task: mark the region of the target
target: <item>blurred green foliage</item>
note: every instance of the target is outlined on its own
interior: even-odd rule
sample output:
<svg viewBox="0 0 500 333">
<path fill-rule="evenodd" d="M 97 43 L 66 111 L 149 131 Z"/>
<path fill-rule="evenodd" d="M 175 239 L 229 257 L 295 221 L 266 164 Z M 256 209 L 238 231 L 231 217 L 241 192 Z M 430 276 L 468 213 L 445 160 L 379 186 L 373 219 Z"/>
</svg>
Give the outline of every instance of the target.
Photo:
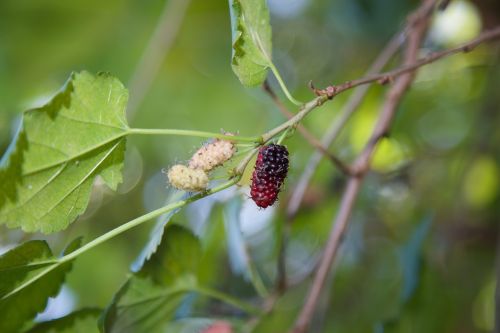
<svg viewBox="0 0 500 333">
<path fill-rule="evenodd" d="M 374 172 L 366 179 L 335 269 L 335 277 L 329 281 L 314 319 L 311 332 L 485 332 L 493 328 L 496 253 L 499 215 L 500 111 L 500 72 L 498 46 L 484 46 L 471 53 L 454 56 L 423 68 L 401 106 L 389 137 L 377 152 Z M 0 11 L 0 151 L 4 153 L 18 126 L 20 111 L 40 105 L 56 92 L 72 70 L 109 71 L 126 83 L 130 79 L 154 29 L 165 1 L 111 0 L 105 1 L 1 0 Z M 231 71 L 231 33 L 227 1 L 194 0 L 190 5 L 178 36 L 130 126 L 136 127 L 239 131 L 243 135 L 256 135 L 282 122 L 283 118 L 260 88 L 244 89 Z M 386 1 L 344 0 L 292 1 L 300 4 L 296 13 L 284 10 L 287 1 L 272 0 L 273 58 L 293 94 L 302 101 L 313 97 L 305 85 L 310 79 L 320 86 L 360 77 L 388 39 L 401 28 L 407 14 L 418 1 Z M 125 181 L 116 195 L 100 184 L 95 185 L 87 213 L 63 233 L 47 237 L 58 253 L 69 240 L 84 234 L 87 241 L 164 203 L 169 194 L 161 169 L 190 157 L 201 140 L 182 137 L 133 137 L 128 143 L 125 165 Z M 290 278 L 306 279 L 286 293 L 256 331 L 260 333 L 283 332 L 292 323 L 308 289 L 310 272 L 326 239 L 343 187 L 343 176 L 324 160 L 314 177 L 299 215 L 292 225 L 286 262 Z M 76 307 L 105 307 L 125 280 L 128 267 L 148 240 L 149 227 L 142 227 L 105 244 L 76 260 L 67 280 L 76 300 Z M 313 149 L 297 134 L 286 142 L 291 154 L 291 172 L 277 209 L 271 213 L 242 208 L 247 221 L 242 231 L 255 264 L 268 288 L 276 277 L 276 261 L 287 200 Z M 256 297 L 251 283 L 232 271 L 224 239 L 223 205 L 226 199 L 219 197 L 175 215 L 176 222 L 189 226 L 200 235 L 206 258 L 200 278 L 237 297 Z M 383 102 L 386 87 L 375 86 L 332 149 L 345 161 L 353 158 L 364 143 Z M 345 93 L 309 116 L 303 123 L 318 137 L 325 131 L 350 93 Z M 210 301 L 202 304 L 204 316 L 242 317 L 240 313 Z M 1 228 L 0 245 L 7 246 L 39 236 Z M 452 45 L 461 38 L 441 40 L 432 31 L 424 46 L 428 51 Z M 474 7 L 473 25 L 482 19 L 481 7 Z M 273 218 L 259 224 L 265 214 Z"/>
</svg>

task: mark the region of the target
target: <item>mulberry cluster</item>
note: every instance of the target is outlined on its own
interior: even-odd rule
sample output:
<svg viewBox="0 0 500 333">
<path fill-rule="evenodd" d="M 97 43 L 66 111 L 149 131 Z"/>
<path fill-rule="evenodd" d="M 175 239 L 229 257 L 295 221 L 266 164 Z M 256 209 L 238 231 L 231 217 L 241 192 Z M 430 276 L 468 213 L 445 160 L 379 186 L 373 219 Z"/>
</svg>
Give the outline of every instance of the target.
<svg viewBox="0 0 500 333">
<path fill-rule="evenodd" d="M 252 178 L 251 193 L 251 197 L 258 207 L 264 208 L 273 205 L 276 200 L 282 185 L 287 175 L 289 165 L 288 152 L 287 148 L 284 146 L 275 144 L 271 144 L 260 148 Z"/>
</svg>

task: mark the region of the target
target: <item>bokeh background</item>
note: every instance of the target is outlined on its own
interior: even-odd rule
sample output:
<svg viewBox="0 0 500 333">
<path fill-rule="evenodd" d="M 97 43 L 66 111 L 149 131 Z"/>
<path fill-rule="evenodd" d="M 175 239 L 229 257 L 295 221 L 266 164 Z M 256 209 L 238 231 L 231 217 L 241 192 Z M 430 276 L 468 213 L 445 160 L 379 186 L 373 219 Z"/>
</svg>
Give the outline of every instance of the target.
<svg viewBox="0 0 500 333">
<path fill-rule="evenodd" d="M 422 68 L 401 107 L 389 138 L 382 142 L 356 205 L 351 225 L 335 268 L 335 277 L 329 280 L 314 321 L 312 332 L 488 332 L 494 327 L 497 254 L 500 213 L 500 87 L 499 43 L 480 47 L 472 53 L 454 56 Z M 45 103 L 62 85 L 72 71 L 110 71 L 127 85 L 140 67 L 139 63 L 167 3 L 162 0 L 71 0 L 0 0 L 0 153 L 5 151 L 19 123 L 22 111 Z M 231 36 L 227 1 L 191 0 L 168 53 L 161 60 L 149 87 L 144 86 L 145 94 L 128 120 L 133 127 L 239 131 L 243 135 L 258 135 L 284 120 L 264 91 L 242 87 L 230 68 Z M 312 79 L 318 87 L 361 77 L 383 46 L 404 24 L 406 15 L 418 5 L 418 1 L 316 0 L 268 0 L 272 15 L 274 60 L 293 94 L 303 101 L 313 97 L 305 85 Z M 291 153 L 291 171 L 278 205 L 266 211 L 256 209 L 245 194 L 246 186 L 206 199 L 176 214 L 175 221 L 190 226 L 199 234 L 213 259 L 205 277 L 213 286 L 239 297 L 256 297 L 250 282 L 238 273 L 237 264 L 227 253 L 234 242 L 225 241 L 224 220 L 232 218 L 241 224 L 251 257 L 269 288 L 275 279 L 278 242 L 284 221 L 284 206 L 313 149 L 297 134 L 285 142 Z M 161 169 L 188 158 L 203 141 L 185 137 L 149 137 L 135 137 L 128 140 L 125 180 L 116 194 L 97 181 L 88 211 L 65 232 L 47 236 L 0 228 L 0 252 L 31 238 L 47 238 L 57 252 L 71 239 L 82 234 L 87 241 L 133 218 L 164 204 L 172 194 Z M 304 204 L 292 225 L 287 257 L 289 278 L 300 283 L 277 303 L 276 311 L 259 325 L 256 332 L 282 332 L 292 323 L 304 299 L 312 270 L 325 241 L 343 189 L 344 177 L 327 161 L 321 163 L 306 194 Z M 148 238 L 151 223 L 122 235 L 78 259 L 62 292 L 39 319 L 53 318 L 85 306 L 104 307 L 126 278 L 126 273 Z M 493 0 L 469 1 L 455 0 L 443 12 L 436 15 L 421 53 L 455 46 L 500 23 L 500 2 Z M 386 88 L 375 85 L 332 149 L 342 160 L 351 161 L 365 144 L 381 106 Z M 309 116 L 303 124 L 320 138 L 349 96 L 346 92 Z M 199 314 L 214 314 L 221 309 L 209 303 Z M 241 207 L 235 211 L 234 197 L 243 199 Z M 390 65 L 397 65 L 398 56 Z"/>
</svg>

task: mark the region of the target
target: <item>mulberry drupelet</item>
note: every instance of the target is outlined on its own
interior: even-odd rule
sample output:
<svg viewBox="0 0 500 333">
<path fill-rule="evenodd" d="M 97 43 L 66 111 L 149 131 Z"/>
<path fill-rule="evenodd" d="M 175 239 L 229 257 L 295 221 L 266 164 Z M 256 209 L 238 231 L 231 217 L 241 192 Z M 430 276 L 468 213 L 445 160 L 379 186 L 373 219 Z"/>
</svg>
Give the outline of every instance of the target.
<svg viewBox="0 0 500 333">
<path fill-rule="evenodd" d="M 274 144 L 261 147 L 258 154 L 254 171 L 252 176 L 251 197 L 258 207 L 264 208 L 273 205 L 276 200 L 282 185 L 287 175 L 289 164 L 288 156 L 289 154 L 287 149 L 285 146 Z"/>
</svg>

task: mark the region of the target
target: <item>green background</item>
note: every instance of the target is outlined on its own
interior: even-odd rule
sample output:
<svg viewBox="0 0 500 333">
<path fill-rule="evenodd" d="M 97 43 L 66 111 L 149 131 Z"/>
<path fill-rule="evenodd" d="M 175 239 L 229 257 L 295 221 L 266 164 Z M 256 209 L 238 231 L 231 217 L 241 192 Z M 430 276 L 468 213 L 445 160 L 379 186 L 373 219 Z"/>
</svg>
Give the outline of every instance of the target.
<svg viewBox="0 0 500 333">
<path fill-rule="evenodd" d="M 375 159 L 375 170 L 367 177 L 335 270 L 335 278 L 329 280 L 313 323 L 312 332 L 486 332 L 494 326 L 495 266 L 500 205 L 499 187 L 500 125 L 500 75 L 498 45 L 491 45 L 467 54 L 455 56 L 423 68 L 402 104 L 387 142 Z M 127 84 L 133 74 L 164 7 L 164 1 L 94 0 L 53 1 L 1 0 L 0 5 L 0 152 L 4 152 L 13 136 L 22 111 L 43 104 L 59 89 L 72 71 L 108 71 Z M 193 0 L 189 6 L 179 33 L 130 125 L 135 127 L 238 131 L 242 136 L 258 135 L 282 122 L 283 117 L 260 88 L 245 89 L 230 69 L 231 35 L 227 1 Z M 284 17 L 278 9 L 272 13 L 273 39 L 273 59 L 295 97 L 306 102 L 313 97 L 305 84 L 311 79 L 319 87 L 360 77 L 385 44 L 403 26 L 406 15 L 417 5 L 417 1 L 304 1 L 304 7 L 295 15 Z M 198 138 L 170 137 L 132 137 L 128 142 L 124 183 L 116 194 L 97 183 L 87 213 L 64 232 L 48 236 L 28 234 L 0 227 L 0 245 L 7 246 L 33 238 L 48 238 L 57 253 L 71 239 L 82 234 L 87 241 L 162 204 L 170 193 L 161 170 L 179 161 L 186 161 L 202 142 Z M 85 306 L 105 306 L 125 279 L 128 268 L 148 238 L 148 225 L 112 240 L 78 259 L 67 280 L 79 308 Z M 292 276 L 306 276 L 325 241 L 346 179 L 325 160 L 315 174 L 304 204 L 292 226 L 288 265 Z M 268 286 L 275 277 L 276 235 L 282 226 L 287 200 L 313 149 L 297 134 L 286 142 L 291 155 L 291 167 L 287 183 L 271 221 L 248 237 L 249 249 Z M 332 149 L 342 160 L 351 161 L 366 141 L 388 89 L 376 85 Z M 308 278 L 278 301 L 276 312 L 260 324 L 258 332 L 281 332 L 292 322 L 303 301 L 309 282 Z M 253 297 L 252 285 L 231 272 L 227 254 L 214 255 L 212 264 L 219 269 L 216 277 L 212 267 L 206 268 L 211 284 L 238 297 Z M 350 95 L 349 91 L 317 110 L 304 121 L 307 128 L 319 138 Z M 480 0 L 473 13 L 485 28 L 492 26 L 500 20 L 498 4 Z M 201 233 L 202 238 L 213 239 L 223 224 L 222 204 L 212 211 L 208 225 Z M 424 44 L 426 51 L 454 45 L 454 40 L 445 41 L 429 37 Z M 194 225 L 193 217 L 185 210 L 174 218 L 178 223 Z M 207 317 L 219 310 L 208 303 L 202 311 Z M 253 211 L 247 218 L 257 220 L 264 211 Z M 206 240 L 205 247 L 215 246 L 219 242 Z M 460 31 L 470 31 L 467 20 Z"/>
</svg>

